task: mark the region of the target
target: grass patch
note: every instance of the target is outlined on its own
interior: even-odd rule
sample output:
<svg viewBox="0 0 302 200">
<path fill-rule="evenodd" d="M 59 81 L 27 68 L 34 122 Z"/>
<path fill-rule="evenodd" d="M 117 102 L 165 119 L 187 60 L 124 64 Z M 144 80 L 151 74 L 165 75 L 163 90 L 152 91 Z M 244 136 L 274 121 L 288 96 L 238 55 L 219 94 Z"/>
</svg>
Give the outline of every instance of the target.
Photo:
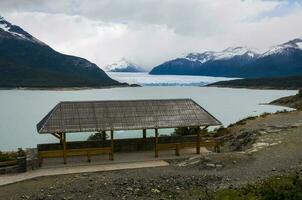
<svg viewBox="0 0 302 200">
<path fill-rule="evenodd" d="M 287 199 L 294 200 L 302 200 L 302 179 L 301 175 L 297 174 L 286 177 L 274 177 L 267 180 L 263 182 L 257 183 L 253 185 L 249 185 L 245 187 L 238 189 L 225 189 L 214 192 L 210 194 L 212 199 L 219 200 L 283 200 Z"/>
<path fill-rule="evenodd" d="M 228 128 L 240 125 L 244 125 L 248 122 L 247 121 L 256 119 L 258 117 L 256 116 L 250 116 L 248 117 L 247 117 L 236 122 L 232 124 L 231 124 L 227 127 L 230 127 Z"/>
</svg>

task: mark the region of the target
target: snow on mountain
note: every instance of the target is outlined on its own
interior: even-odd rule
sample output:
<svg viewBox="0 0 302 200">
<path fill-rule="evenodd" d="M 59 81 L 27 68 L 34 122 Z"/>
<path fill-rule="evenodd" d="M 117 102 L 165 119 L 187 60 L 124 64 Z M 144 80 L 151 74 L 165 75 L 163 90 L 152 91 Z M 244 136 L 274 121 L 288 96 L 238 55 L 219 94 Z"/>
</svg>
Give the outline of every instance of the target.
<svg viewBox="0 0 302 200">
<path fill-rule="evenodd" d="M 122 59 L 112 64 L 105 66 L 105 70 L 111 72 L 143 72 L 144 70 L 139 66 L 131 62 L 124 58 L 122 58 Z"/>
<path fill-rule="evenodd" d="M 286 50 L 291 49 L 295 49 L 302 50 L 302 38 L 297 38 L 292 40 L 291 40 L 288 42 L 275 46 L 272 47 L 261 56 L 262 57 L 274 54 L 282 54 L 286 52 Z"/>
<path fill-rule="evenodd" d="M 220 52 L 210 51 L 206 51 L 202 53 L 191 53 L 185 56 L 184 58 L 188 60 L 196 62 L 197 61 L 201 62 L 199 63 L 204 63 L 211 60 L 225 60 L 230 59 L 236 56 L 241 56 L 246 55 L 251 58 L 253 58 L 258 57 L 260 53 L 256 50 L 247 48 L 248 47 L 230 47 Z"/>
<path fill-rule="evenodd" d="M 41 44 L 42 45 L 46 45 L 46 44 L 37 39 L 28 33 L 23 30 L 23 29 L 18 26 L 14 25 L 7 21 L 1 16 L 0 17 L 0 29 L 1 29 L 5 32 L 14 37 L 18 39 L 22 39 L 27 40 L 32 42 Z"/>
</svg>

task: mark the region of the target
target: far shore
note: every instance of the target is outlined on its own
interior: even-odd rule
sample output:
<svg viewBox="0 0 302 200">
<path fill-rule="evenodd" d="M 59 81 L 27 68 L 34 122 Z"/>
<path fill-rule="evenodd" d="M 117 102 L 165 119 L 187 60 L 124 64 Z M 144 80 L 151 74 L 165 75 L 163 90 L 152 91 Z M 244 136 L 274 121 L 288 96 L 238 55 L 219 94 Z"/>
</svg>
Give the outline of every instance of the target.
<svg viewBox="0 0 302 200">
<path fill-rule="evenodd" d="M 298 89 L 292 88 L 279 88 L 269 87 L 261 86 L 257 87 L 239 86 L 230 86 L 214 85 L 206 85 L 202 87 L 204 87 L 222 88 L 224 88 L 239 89 L 243 89 L 260 90 L 285 90 L 298 91 Z"/>
<path fill-rule="evenodd" d="M 46 87 L 0 87 L 0 91 L 3 90 L 19 90 L 23 91 L 30 90 L 28 91 L 34 90 L 34 91 L 38 90 L 47 91 L 73 91 L 84 90 L 101 89 L 105 89 L 120 88 L 137 87 L 142 87 L 142 86 L 135 84 L 130 84 L 132 85 L 127 85 L 111 86 L 93 87 L 48 87 L 50 88 Z"/>
</svg>

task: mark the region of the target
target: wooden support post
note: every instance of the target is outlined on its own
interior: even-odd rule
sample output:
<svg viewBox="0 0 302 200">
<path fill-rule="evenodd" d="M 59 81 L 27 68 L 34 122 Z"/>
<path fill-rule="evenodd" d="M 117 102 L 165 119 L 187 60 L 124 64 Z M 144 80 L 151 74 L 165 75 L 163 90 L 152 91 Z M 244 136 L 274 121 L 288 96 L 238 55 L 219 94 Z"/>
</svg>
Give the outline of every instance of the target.
<svg viewBox="0 0 302 200">
<path fill-rule="evenodd" d="M 87 152 L 87 162 L 91 163 L 89 162 L 91 162 L 91 157 L 90 152 Z"/>
<path fill-rule="evenodd" d="M 180 144 L 176 144 L 175 155 L 178 156 L 180 155 L 179 150 L 180 152 Z"/>
<path fill-rule="evenodd" d="M 66 151 L 67 148 L 66 145 L 67 147 L 66 142 L 66 133 L 61 133 L 61 135 L 63 146 L 63 154 L 64 164 L 68 163 L 67 162 L 67 158 Z"/>
<path fill-rule="evenodd" d="M 196 145 L 196 154 L 200 154 L 200 138 L 201 140 L 200 136 L 200 132 L 198 128 L 195 130 L 197 130 Z"/>
<path fill-rule="evenodd" d="M 102 138 L 104 142 L 106 139 L 106 131 L 102 131 Z"/>
<path fill-rule="evenodd" d="M 57 133 L 51 133 L 54 137 L 59 138 L 57 139 L 61 140 L 61 138 L 59 134 Z M 62 141 L 60 141 L 60 142 L 61 142 Z"/>
<path fill-rule="evenodd" d="M 146 129 L 143 129 L 143 140 L 146 141 Z"/>
<path fill-rule="evenodd" d="M 111 151 L 110 158 L 108 159 L 113 160 L 114 160 L 114 140 L 113 135 L 114 131 L 112 129 L 110 133 L 111 133 L 110 137 L 111 135 Z"/>
<path fill-rule="evenodd" d="M 158 130 L 156 127 L 155 132 L 155 157 L 158 157 Z"/>
</svg>

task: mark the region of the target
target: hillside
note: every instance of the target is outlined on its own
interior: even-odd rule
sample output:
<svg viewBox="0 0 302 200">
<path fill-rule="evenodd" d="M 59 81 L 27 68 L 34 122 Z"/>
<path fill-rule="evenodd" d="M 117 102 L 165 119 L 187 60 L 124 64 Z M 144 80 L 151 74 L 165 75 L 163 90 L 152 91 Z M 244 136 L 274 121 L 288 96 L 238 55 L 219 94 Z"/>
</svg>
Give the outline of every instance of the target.
<svg viewBox="0 0 302 200">
<path fill-rule="evenodd" d="M 255 78 L 239 79 L 228 81 L 222 81 L 214 83 L 207 85 L 208 86 L 221 87 L 242 88 L 263 89 L 292 89 L 294 90 L 302 88 L 302 76 L 291 76 L 293 77 L 289 77 L 269 78 Z"/>
<path fill-rule="evenodd" d="M 35 38 L 18 26 L 13 25 L 0 16 L 0 87 L 5 88 L 31 87 L 44 88 L 78 87 L 103 87 L 124 85 L 112 79 L 96 65 L 83 58 L 62 54 L 52 49 L 51 47 Z"/>
<path fill-rule="evenodd" d="M 150 72 L 150 74 L 157 75 L 200 75 L 204 76 L 227 77 L 249 78 L 272 77 L 284 77 L 289 76 L 302 75 L 302 38 L 297 38 L 276 46 L 272 47 L 264 53 L 245 47 L 240 47 L 228 48 L 220 52 L 208 51 L 201 53 L 191 53 L 185 56 L 168 61 L 153 68 Z"/>
</svg>

